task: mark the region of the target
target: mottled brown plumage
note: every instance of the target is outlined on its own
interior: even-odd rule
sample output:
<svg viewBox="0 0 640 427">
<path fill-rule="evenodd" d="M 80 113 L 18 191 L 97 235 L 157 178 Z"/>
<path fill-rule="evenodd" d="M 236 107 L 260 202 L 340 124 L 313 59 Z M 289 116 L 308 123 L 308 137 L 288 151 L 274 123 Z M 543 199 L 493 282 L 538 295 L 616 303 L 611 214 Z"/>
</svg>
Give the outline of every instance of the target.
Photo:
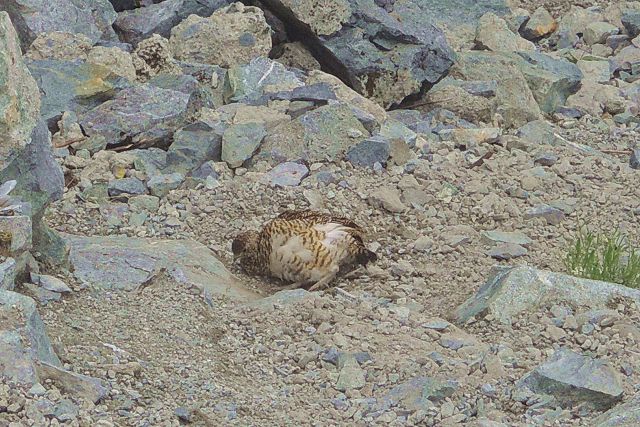
<svg viewBox="0 0 640 427">
<path fill-rule="evenodd" d="M 361 227 L 347 218 L 306 210 L 285 212 L 265 225 L 261 231 L 247 231 L 237 236 L 232 243 L 232 249 L 235 258 L 239 260 L 240 264 L 249 274 L 273 276 L 289 282 L 294 282 L 289 288 L 299 287 L 305 284 L 314 283 L 310 290 L 314 290 L 324 287 L 333 279 L 343 266 L 354 264 L 364 265 L 377 259 L 376 255 L 365 247 L 363 239 L 364 232 Z"/>
</svg>

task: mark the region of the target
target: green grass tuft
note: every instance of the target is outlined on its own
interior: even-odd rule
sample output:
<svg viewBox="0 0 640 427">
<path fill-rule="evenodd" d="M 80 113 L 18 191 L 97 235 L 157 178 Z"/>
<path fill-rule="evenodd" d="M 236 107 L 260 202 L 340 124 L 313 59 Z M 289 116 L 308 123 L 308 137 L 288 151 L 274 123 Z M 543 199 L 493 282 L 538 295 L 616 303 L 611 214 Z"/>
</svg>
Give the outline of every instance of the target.
<svg viewBox="0 0 640 427">
<path fill-rule="evenodd" d="M 640 288 L 640 250 L 628 243 L 627 239 L 618 231 L 611 234 L 596 234 L 584 228 L 577 235 L 569 250 L 565 260 L 566 269 L 571 274 L 579 277 L 616 283 L 633 288 Z"/>
</svg>

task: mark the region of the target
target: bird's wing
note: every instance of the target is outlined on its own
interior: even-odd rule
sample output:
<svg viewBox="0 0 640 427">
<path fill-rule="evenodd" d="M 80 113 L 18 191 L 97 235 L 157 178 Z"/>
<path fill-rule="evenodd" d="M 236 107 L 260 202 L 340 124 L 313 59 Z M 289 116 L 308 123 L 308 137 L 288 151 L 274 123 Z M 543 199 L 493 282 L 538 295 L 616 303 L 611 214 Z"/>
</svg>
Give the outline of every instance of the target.
<svg viewBox="0 0 640 427">
<path fill-rule="evenodd" d="M 362 228 L 355 222 L 345 217 L 317 212 L 309 210 L 291 210 L 281 213 L 278 217 L 279 219 L 290 220 L 302 220 L 310 226 L 318 224 L 335 223 L 354 229 L 359 233 L 363 233 Z"/>
</svg>

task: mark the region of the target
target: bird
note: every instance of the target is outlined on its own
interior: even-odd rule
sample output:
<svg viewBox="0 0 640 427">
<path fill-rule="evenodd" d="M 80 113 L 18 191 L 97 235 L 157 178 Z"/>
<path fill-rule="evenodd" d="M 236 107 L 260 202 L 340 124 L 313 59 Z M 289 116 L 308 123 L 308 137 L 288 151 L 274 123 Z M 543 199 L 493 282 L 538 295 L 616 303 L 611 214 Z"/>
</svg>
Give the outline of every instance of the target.
<svg viewBox="0 0 640 427">
<path fill-rule="evenodd" d="M 294 289 L 311 284 L 309 291 L 319 290 L 328 286 L 341 270 L 350 267 L 365 266 L 369 263 L 377 261 L 377 255 L 365 247 L 363 229 L 353 221 L 345 217 L 327 214 L 311 210 L 287 210 L 274 219 L 265 224 L 260 231 L 246 231 L 239 234 L 232 240 L 232 250 L 235 260 L 248 274 L 275 277 L 287 282 L 294 282 L 284 289 Z"/>
</svg>

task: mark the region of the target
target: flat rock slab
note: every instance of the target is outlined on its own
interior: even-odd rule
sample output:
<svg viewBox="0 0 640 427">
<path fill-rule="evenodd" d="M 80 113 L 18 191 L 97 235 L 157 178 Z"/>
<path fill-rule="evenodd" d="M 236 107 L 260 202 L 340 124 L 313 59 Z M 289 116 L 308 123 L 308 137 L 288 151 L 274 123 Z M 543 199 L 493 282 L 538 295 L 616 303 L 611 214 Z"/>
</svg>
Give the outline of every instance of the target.
<svg viewBox="0 0 640 427">
<path fill-rule="evenodd" d="M 592 425 L 599 427 L 635 427 L 640 425 L 640 394 L 636 394 L 631 401 L 621 404 L 602 414 L 594 420 Z"/>
<path fill-rule="evenodd" d="M 581 355 L 565 348 L 561 348 L 554 353 L 552 357 L 521 379 L 517 385 L 518 388 L 525 388 L 537 394 L 551 395 L 564 407 L 571 407 L 581 404 L 585 404 L 597 410 L 608 409 L 621 400 L 623 391 L 619 374 L 610 366 L 600 360 Z"/>
<path fill-rule="evenodd" d="M 478 292 L 455 310 L 453 316 L 457 324 L 463 324 L 471 318 L 476 316 L 480 317 L 490 313 L 501 323 L 510 324 L 513 317 L 547 303 L 555 303 L 566 302 L 573 305 L 594 308 L 605 308 L 612 298 L 625 298 L 640 303 L 640 291 L 612 283 L 580 278 L 568 275 L 543 270 L 539 270 L 526 266 L 516 267 L 495 267 L 489 280 L 480 288 Z"/>
<path fill-rule="evenodd" d="M 160 240 L 109 236 L 88 237 L 64 235 L 71 248 L 70 259 L 76 276 L 79 280 L 101 288 L 131 290 L 135 289 L 161 268 L 165 268 L 171 277 L 178 282 L 201 289 L 213 295 L 225 295 L 235 300 L 250 301 L 260 298 L 255 292 L 243 286 L 239 280 L 231 274 L 206 246 L 191 240 Z"/>
</svg>

